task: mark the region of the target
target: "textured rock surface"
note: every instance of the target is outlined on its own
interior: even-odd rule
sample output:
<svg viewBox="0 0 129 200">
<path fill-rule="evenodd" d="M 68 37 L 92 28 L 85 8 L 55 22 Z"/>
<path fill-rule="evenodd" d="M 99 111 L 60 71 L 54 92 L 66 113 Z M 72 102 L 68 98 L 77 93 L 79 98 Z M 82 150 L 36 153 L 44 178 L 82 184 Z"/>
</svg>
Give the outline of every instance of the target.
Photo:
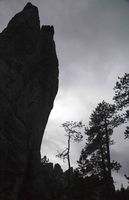
<svg viewBox="0 0 129 200">
<path fill-rule="evenodd" d="M 58 86 L 58 62 L 55 49 L 55 44 L 53 38 L 54 32 L 54 28 L 49 26 L 44 26 L 40 29 L 40 24 L 38 12 L 38 9 L 29 2 L 22 11 L 14 16 L 4 31 L 0 35 L 0 199 L 17 199 L 21 189 L 28 180 L 30 180 L 32 187 L 35 182 L 40 164 L 40 149 L 43 133 L 51 110 L 53 106 L 53 102 L 57 92 Z"/>
</svg>

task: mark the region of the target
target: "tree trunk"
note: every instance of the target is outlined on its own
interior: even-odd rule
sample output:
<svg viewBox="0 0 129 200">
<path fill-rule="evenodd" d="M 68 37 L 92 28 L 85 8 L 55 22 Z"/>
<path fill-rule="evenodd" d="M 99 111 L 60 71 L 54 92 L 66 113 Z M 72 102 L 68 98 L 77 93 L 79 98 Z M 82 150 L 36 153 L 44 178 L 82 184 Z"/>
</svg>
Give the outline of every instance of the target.
<svg viewBox="0 0 129 200">
<path fill-rule="evenodd" d="M 107 122 L 105 118 L 105 130 L 106 140 L 107 154 L 107 158 L 108 170 L 107 185 L 107 199 L 110 199 L 112 195 L 113 189 L 114 191 L 113 179 L 111 173 L 111 166 L 110 151 L 109 144 L 110 140 L 109 142 L 109 134 L 108 133 Z"/>
<path fill-rule="evenodd" d="M 70 133 L 68 136 L 68 185 L 70 189 L 70 183 L 71 185 L 70 181 L 71 177 L 71 171 L 70 173 L 71 168 L 70 161 Z"/>
<path fill-rule="evenodd" d="M 100 145 L 100 149 L 102 161 L 103 170 L 104 174 L 104 178 L 106 184 L 107 181 L 107 176 L 106 165 L 105 164 L 103 150 L 101 142 Z"/>
<path fill-rule="evenodd" d="M 109 138 L 107 126 L 107 122 L 105 118 L 105 128 L 106 142 L 107 152 L 107 156 L 108 170 L 108 175 L 110 179 L 111 177 L 111 162 L 110 155 L 109 142 Z"/>
</svg>

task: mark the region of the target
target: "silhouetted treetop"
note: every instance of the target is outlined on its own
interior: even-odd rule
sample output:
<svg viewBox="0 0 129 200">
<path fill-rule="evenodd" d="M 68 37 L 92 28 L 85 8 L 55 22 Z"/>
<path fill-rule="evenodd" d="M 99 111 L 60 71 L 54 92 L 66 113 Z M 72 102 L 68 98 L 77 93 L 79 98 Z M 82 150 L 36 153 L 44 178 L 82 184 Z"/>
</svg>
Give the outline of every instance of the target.
<svg viewBox="0 0 129 200">
<path fill-rule="evenodd" d="M 122 109 L 124 107 L 128 107 L 129 105 L 129 75 L 128 73 L 124 73 L 126 74 L 122 77 L 118 77 L 118 81 L 116 82 L 116 86 L 114 87 L 115 93 L 115 95 L 113 99 L 115 100 L 115 102 L 119 109 Z"/>
<path fill-rule="evenodd" d="M 125 116 L 124 114 L 125 120 L 126 123 L 129 118 L 129 74 L 127 73 L 126 72 L 124 76 L 120 78 L 121 77 L 118 77 L 118 81 L 116 82 L 116 86 L 114 87 L 115 93 L 114 98 L 113 98 L 117 106 L 118 111 L 119 110 L 122 110 L 122 108 L 125 112 Z M 129 126 L 127 126 L 125 132 L 124 131 L 125 137 L 125 139 L 129 138 Z"/>
</svg>

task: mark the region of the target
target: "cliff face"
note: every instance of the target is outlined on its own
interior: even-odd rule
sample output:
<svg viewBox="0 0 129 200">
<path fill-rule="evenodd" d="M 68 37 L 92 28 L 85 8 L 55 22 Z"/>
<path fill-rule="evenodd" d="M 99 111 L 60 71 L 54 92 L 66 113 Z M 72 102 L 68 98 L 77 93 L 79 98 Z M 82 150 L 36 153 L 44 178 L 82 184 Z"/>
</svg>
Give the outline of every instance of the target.
<svg viewBox="0 0 129 200">
<path fill-rule="evenodd" d="M 0 33 L 0 199 L 6 199 L 9 195 L 9 199 L 17 199 L 19 192 L 23 186 L 23 184 L 27 179 L 34 180 L 37 175 L 40 162 L 40 147 L 44 131 L 58 88 L 58 62 L 55 49 L 55 44 L 53 38 L 54 32 L 54 28 L 49 26 L 43 26 L 40 28 L 38 9 L 29 2 L 22 11 L 14 16 L 2 33 Z"/>
</svg>

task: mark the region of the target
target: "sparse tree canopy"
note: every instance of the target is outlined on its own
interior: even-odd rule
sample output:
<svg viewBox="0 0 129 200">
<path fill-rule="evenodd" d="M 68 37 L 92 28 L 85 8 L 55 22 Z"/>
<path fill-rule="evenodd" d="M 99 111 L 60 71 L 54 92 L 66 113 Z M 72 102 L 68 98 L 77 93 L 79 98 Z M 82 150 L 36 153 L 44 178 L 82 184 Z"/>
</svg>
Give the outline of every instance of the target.
<svg viewBox="0 0 129 200">
<path fill-rule="evenodd" d="M 66 134 L 65 135 L 68 139 L 68 143 L 67 147 L 60 153 L 59 151 L 58 154 L 56 156 L 60 158 L 63 158 L 63 160 L 68 159 L 69 167 L 70 169 L 70 157 L 69 159 L 70 153 L 70 145 L 71 141 L 78 142 L 82 141 L 83 136 L 81 131 L 79 130 L 84 126 L 81 121 L 79 122 L 68 121 L 64 123 L 63 122 L 62 126 L 65 130 Z"/>
<path fill-rule="evenodd" d="M 68 170 L 69 172 L 68 181 L 70 185 L 70 170 L 71 166 L 70 161 L 70 153 L 71 145 L 71 141 L 78 142 L 82 141 L 83 136 L 81 130 L 82 126 L 83 128 L 84 126 L 81 121 L 79 122 L 68 121 L 64 123 L 63 122 L 62 126 L 65 130 L 66 134 L 65 135 L 68 139 L 67 143 L 67 147 L 60 153 L 59 151 L 58 154 L 55 156 L 61 158 L 64 160 L 67 159 L 68 163 Z"/>
</svg>

